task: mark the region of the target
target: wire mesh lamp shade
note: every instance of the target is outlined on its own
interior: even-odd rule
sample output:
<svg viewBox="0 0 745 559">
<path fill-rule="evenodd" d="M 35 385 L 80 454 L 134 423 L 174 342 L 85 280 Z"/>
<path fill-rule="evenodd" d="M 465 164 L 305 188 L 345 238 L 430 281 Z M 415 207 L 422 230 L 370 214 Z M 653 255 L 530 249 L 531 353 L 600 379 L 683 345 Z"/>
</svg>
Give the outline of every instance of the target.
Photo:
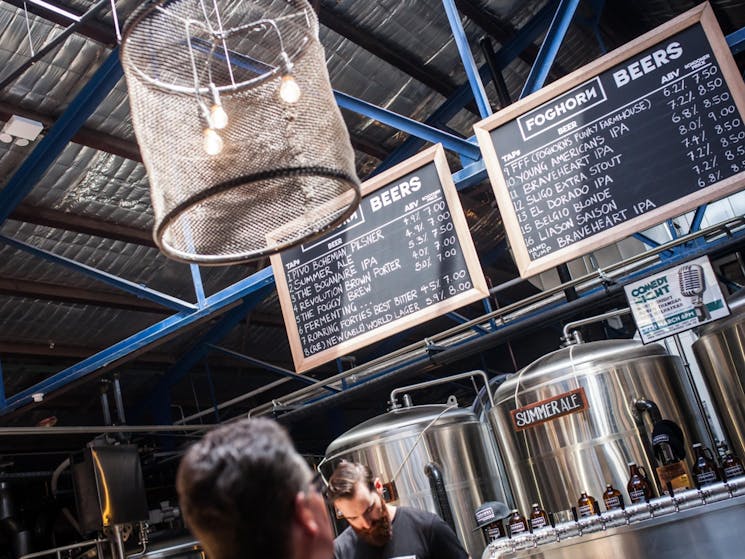
<svg viewBox="0 0 745 559">
<path fill-rule="evenodd" d="M 306 0 L 163 0 L 146 3 L 128 20 L 120 53 L 128 88 L 133 124 L 148 175 L 155 218 L 154 237 L 161 250 L 173 259 L 204 264 L 238 263 L 274 253 L 321 234 L 349 217 L 359 205 L 360 191 L 350 139 L 331 90 L 316 15 Z"/>
</svg>

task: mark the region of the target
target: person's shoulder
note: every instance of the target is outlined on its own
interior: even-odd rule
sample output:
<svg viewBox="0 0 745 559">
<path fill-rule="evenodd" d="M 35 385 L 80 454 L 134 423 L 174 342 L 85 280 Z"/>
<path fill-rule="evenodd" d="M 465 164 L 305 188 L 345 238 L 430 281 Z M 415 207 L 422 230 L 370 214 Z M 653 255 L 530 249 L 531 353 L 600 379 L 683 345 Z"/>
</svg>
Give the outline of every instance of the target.
<svg viewBox="0 0 745 559">
<path fill-rule="evenodd" d="M 344 531 L 335 538 L 334 543 L 336 548 L 354 545 L 356 541 L 357 537 L 352 528 L 348 526 Z"/>
<path fill-rule="evenodd" d="M 421 509 L 405 506 L 401 506 L 397 508 L 399 512 L 402 512 L 404 517 L 408 517 L 414 520 L 421 522 L 432 522 L 440 517 L 429 511 Z"/>
</svg>

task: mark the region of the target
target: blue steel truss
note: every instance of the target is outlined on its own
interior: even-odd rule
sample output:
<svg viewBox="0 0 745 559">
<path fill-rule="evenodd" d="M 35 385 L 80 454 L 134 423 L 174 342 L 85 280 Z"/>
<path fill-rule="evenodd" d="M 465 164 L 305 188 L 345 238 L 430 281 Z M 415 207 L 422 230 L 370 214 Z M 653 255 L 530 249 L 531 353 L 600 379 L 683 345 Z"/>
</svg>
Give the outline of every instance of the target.
<svg viewBox="0 0 745 559">
<path fill-rule="evenodd" d="M 149 349 L 189 327 L 219 314 L 227 314 L 171 369 L 158 386 L 154 403 L 162 405 L 167 400 L 170 387 L 204 357 L 210 346 L 220 339 L 275 286 L 270 266 L 209 297 L 204 294 L 198 266 L 192 265 L 191 269 L 197 303 L 193 304 L 131 283 L 91 267 L 63 258 L 8 237 L 1 237 L 3 242 L 66 266 L 178 311 L 160 322 L 10 397 L 6 397 L 0 368 L 0 416 L 32 402 L 32 395 L 47 395 L 73 382 Z M 477 68 L 471 55 L 453 0 L 443 1 L 468 77 L 468 83 L 464 84 L 424 123 L 420 123 L 336 91 L 337 102 L 342 106 L 406 132 L 412 136 L 382 163 L 378 170 L 390 167 L 414 154 L 422 146 L 422 141 L 441 142 L 464 157 L 464 168 L 453 175 L 457 188 L 464 189 L 486 180 L 486 170 L 473 140 L 460 138 L 436 128 L 446 126 L 448 121 L 471 100 L 475 99 L 482 116 L 491 113 L 482 84 L 491 78 L 487 67 Z M 58 120 L 23 163 L 0 194 L 0 225 L 7 219 L 122 76 L 116 47 Z M 498 68 L 504 68 L 543 32 L 548 20 L 552 21 L 523 93 L 540 88 L 574 14 L 578 0 L 552 0 L 508 43 L 496 55 Z M 673 261 L 706 253 L 721 243 L 721 239 L 710 243 L 690 243 L 670 251 Z M 735 54 L 745 48 L 745 28 L 726 37 L 728 44 Z M 703 206 L 695 212 L 691 227 L 692 232 L 700 227 L 705 210 Z M 255 360 L 256 364 L 287 376 L 295 374 Z M 375 377 L 395 372 L 393 367 L 377 373 Z M 646 269 L 643 273 L 648 273 L 670 261 Z M 483 327 L 478 327 L 476 335 L 483 335 Z M 456 313 L 450 313 L 453 319 L 462 320 Z"/>
</svg>

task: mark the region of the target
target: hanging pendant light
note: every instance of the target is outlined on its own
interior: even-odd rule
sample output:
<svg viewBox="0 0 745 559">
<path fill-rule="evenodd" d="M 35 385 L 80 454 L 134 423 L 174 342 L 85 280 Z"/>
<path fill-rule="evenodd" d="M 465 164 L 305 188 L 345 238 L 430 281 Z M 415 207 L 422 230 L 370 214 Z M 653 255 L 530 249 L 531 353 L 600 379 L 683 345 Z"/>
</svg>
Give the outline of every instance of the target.
<svg viewBox="0 0 745 559">
<path fill-rule="evenodd" d="M 134 128 L 149 178 L 155 221 L 154 238 L 165 255 L 179 260 L 207 264 L 237 263 L 272 254 L 321 234 L 348 218 L 359 204 L 360 194 L 353 149 L 330 85 L 315 13 L 306 0 L 156 0 L 143 4 L 127 22 L 120 54 L 127 82 Z"/>
</svg>

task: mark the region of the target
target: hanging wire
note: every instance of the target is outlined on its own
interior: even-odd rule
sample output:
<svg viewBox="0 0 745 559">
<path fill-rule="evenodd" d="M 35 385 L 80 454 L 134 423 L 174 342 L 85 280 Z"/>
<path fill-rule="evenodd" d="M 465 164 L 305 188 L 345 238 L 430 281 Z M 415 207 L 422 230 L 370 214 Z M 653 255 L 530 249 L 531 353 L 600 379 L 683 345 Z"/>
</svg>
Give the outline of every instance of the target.
<svg viewBox="0 0 745 559">
<path fill-rule="evenodd" d="M 27 38 L 28 38 L 31 55 L 33 58 L 35 55 L 35 51 L 32 40 L 29 21 L 29 17 L 27 7 L 27 3 L 24 1 L 23 5 L 24 9 L 26 29 L 27 31 Z"/>
<path fill-rule="evenodd" d="M 122 40 L 121 32 L 119 24 L 118 17 L 115 4 L 115 0 L 111 0 L 111 7 L 113 20 L 116 36 L 117 44 L 121 44 Z"/>
</svg>

